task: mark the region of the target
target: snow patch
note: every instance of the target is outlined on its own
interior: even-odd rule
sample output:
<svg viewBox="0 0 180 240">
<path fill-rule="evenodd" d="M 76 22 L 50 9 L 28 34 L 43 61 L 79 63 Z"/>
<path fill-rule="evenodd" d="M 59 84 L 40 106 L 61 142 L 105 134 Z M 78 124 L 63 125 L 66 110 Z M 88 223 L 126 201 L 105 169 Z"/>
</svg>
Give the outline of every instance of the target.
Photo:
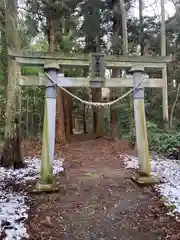
<svg viewBox="0 0 180 240">
<path fill-rule="evenodd" d="M 155 189 L 160 193 L 164 200 L 165 205 L 170 206 L 171 206 L 169 214 L 174 215 L 177 213 L 180 213 L 180 196 L 179 192 L 180 186 L 180 161 L 164 158 L 156 155 L 151 157 L 151 167 L 152 175 L 159 177 L 164 182 L 161 184 L 156 184 Z M 124 161 L 126 168 L 137 169 L 138 167 L 138 158 L 134 156 L 126 155 L 125 156 Z"/>
<path fill-rule="evenodd" d="M 19 240 L 23 238 L 29 239 L 25 225 L 25 221 L 27 220 L 28 216 L 27 211 L 28 213 L 29 208 L 26 203 L 28 197 L 25 192 L 14 192 L 13 188 L 7 185 L 12 182 L 17 184 L 20 183 L 25 184 L 29 181 L 36 180 L 39 178 L 40 168 L 40 158 L 29 158 L 25 160 L 26 167 L 22 169 L 15 170 L 11 169 L 6 169 L 0 166 L 0 237 L 5 232 L 4 240 Z M 63 159 L 58 159 L 53 161 L 53 173 L 54 175 L 60 172 L 64 171 L 63 164 Z"/>
</svg>

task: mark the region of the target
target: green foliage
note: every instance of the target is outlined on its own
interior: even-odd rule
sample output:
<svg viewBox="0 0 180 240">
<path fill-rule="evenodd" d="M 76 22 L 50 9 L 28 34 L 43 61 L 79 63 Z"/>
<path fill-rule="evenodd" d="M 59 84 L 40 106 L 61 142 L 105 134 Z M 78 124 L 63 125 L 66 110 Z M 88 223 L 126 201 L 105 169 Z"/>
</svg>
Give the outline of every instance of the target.
<svg viewBox="0 0 180 240">
<path fill-rule="evenodd" d="M 48 51 L 48 43 L 46 39 L 44 38 L 40 38 L 40 39 L 30 46 L 31 51 L 46 52 Z"/>
<path fill-rule="evenodd" d="M 44 106 L 44 87 L 22 87 L 21 90 L 21 132 L 23 137 L 27 137 L 34 136 L 38 137 L 41 135 L 42 131 L 43 120 Z M 4 119 L 5 121 L 4 114 L 5 106 L 6 102 L 5 97 L 5 90 L 4 86 L 0 85 L 0 103 L 1 107 L 0 112 L 0 141 L 3 137 L 4 133 Z M 29 69 L 28 72 L 30 71 Z"/>
<path fill-rule="evenodd" d="M 104 116 L 104 126 L 105 134 L 108 134 L 109 133 L 110 125 L 110 107 L 106 108 L 105 107 Z"/>
<path fill-rule="evenodd" d="M 1 127 L 0 130 L 0 139 L 2 139 L 4 135 L 4 127 Z"/>
<path fill-rule="evenodd" d="M 131 110 L 128 106 L 128 103 L 124 103 L 126 104 L 121 104 L 121 106 L 118 110 L 117 108 L 118 120 L 118 129 L 120 129 L 119 132 L 119 136 L 122 137 L 122 135 L 128 134 L 130 129 L 130 122 L 131 114 L 132 116 Z M 125 107 L 123 108 L 122 106 L 124 105 Z"/>
<path fill-rule="evenodd" d="M 162 153 L 168 156 L 171 155 L 176 155 L 179 153 L 180 141 L 180 133 L 176 130 L 175 132 L 174 130 L 167 133 L 163 132 L 163 130 L 157 127 L 157 125 L 151 122 L 147 122 L 148 138 L 149 145 L 149 149 L 152 151 L 155 151 L 159 153 Z M 134 146 L 136 141 L 135 129 L 133 127 L 133 130 L 129 136 L 130 143 Z"/>
<path fill-rule="evenodd" d="M 40 68 L 36 67 L 22 67 L 21 70 L 21 74 L 26 76 L 29 75 L 36 75 L 37 76 L 39 74 Z"/>
<path fill-rule="evenodd" d="M 22 135 L 28 137 L 32 136 L 36 136 L 42 133 L 43 120 L 44 108 L 44 87 L 22 87 L 21 90 L 21 121 Z"/>
<path fill-rule="evenodd" d="M 0 79 L 1 81 L 4 77 L 2 72 L 0 72 Z"/>
</svg>

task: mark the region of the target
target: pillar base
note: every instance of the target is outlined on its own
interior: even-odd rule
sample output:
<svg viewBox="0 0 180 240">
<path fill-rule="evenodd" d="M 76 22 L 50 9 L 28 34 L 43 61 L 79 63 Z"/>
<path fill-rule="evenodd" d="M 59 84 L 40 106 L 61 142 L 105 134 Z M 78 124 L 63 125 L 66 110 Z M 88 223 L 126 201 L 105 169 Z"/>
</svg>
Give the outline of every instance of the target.
<svg viewBox="0 0 180 240">
<path fill-rule="evenodd" d="M 157 178 L 151 175 L 147 176 L 140 176 L 138 173 L 136 176 L 131 178 L 132 180 L 132 181 L 141 186 L 147 186 L 154 185 L 160 183 L 160 180 Z"/>
<path fill-rule="evenodd" d="M 34 188 L 33 192 L 53 192 L 55 190 L 53 186 L 53 184 L 47 184 L 37 183 L 35 186 L 35 190 Z"/>
</svg>

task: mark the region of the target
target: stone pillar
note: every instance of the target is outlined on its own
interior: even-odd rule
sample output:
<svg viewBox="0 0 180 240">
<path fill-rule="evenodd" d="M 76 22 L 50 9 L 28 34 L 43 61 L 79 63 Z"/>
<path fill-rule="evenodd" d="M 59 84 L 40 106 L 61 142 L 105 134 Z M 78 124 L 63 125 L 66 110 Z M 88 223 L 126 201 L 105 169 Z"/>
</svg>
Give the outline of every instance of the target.
<svg viewBox="0 0 180 240">
<path fill-rule="evenodd" d="M 135 178 L 133 178 L 137 183 L 142 184 L 152 184 L 157 182 L 150 174 L 150 159 L 148 145 L 147 129 L 146 124 L 145 110 L 144 101 L 144 88 L 141 83 L 140 86 L 133 91 L 133 95 L 134 115 L 135 120 L 136 138 L 136 143 L 138 156 L 139 164 L 139 170 Z M 130 70 L 133 75 L 133 86 L 134 88 L 141 82 L 144 77 L 143 75 L 144 69 L 145 68 L 139 67 L 134 67 Z"/>
<path fill-rule="evenodd" d="M 42 151 L 42 155 L 40 171 L 40 180 L 38 184 L 36 185 L 36 189 L 40 191 L 52 191 L 53 189 L 53 162 L 54 158 L 55 136 L 55 130 L 56 108 L 56 86 L 52 81 L 47 78 L 47 84 L 45 90 L 45 97 L 44 118 L 43 132 Z M 56 64 L 50 64 L 44 66 L 44 71 L 46 71 L 51 78 L 56 82 L 57 80 L 57 76 L 59 68 L 60 67 Z"/>
</svg>

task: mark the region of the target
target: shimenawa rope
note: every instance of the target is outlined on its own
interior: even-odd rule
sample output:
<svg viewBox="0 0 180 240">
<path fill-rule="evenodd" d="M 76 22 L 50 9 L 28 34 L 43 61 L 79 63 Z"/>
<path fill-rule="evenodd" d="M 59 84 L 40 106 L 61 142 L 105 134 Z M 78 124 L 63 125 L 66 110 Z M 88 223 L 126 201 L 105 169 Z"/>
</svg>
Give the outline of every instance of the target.
<svg viewBox="0 0 180 240">
<path fill-rule="evenodd" d="M 51 81 L 61 89 L 72 97 L 76 99 L 82 103 L 90 106 L 99 107 L 108 107 L 116 103 L 124 98 L 130 94 L 139 87 L 142 83 L 144 79 L 144 76 L 143 76 L 141 81 L 133 88 L 131 89 L 127 92 L 118 98 L 112 101 L 104 103 L 98 102 L 89 102 L 82 99 L 70 92 L 68 90 L 61 86 L 56 83 L 46 71 L 45 70 L 45 75 L 47 76 L 50 81 Z"/>
</svg>

